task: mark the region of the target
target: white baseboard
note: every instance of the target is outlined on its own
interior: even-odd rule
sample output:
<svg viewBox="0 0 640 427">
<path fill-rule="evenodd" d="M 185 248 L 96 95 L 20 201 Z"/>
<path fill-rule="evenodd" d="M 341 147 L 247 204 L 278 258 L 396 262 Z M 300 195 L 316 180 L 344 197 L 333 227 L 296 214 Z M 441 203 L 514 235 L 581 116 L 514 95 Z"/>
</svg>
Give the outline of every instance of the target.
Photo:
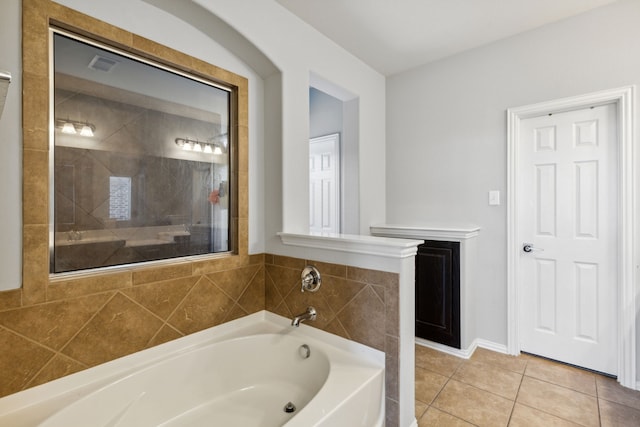
<svg viewBox="0 0 640 427">
<path fill-rule="evenodd" d="M 443 352 L 460 358 L 469 359 L 478 347 L 501 353 L 507 354 L 507 349 L 506 345 L 495 343 L 487 340 L 479 339 L 475 339 L 467 349 L 459 349 L 437 343 L 421 338 L 416 337 L 415 340 L 416 344 Z"/>
</svg>

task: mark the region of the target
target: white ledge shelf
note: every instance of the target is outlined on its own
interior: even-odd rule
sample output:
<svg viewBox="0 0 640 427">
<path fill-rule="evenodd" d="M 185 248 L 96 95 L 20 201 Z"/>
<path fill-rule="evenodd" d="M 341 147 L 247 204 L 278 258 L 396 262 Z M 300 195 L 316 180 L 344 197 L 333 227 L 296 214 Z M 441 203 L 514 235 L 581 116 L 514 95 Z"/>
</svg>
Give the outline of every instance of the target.
<svg viewBox="0 0 640 427">
<path fill-rule="evenodd" d="M 390 258 L 405 258 L 415 255 L 417 251 L 417 246 L 423 241 L 400 239 L 396 238 L 355 235 L 319 233 L 299 234 L 295 233 L 279 232 L 278 234 L 283 244 L 304 247 L 370 255 L 382 256 Z"/>
<path fill-rule="evenodd" d="M 372 235 L 396 238 L 431 240 L 444 240 L 463 241 L 477 236 L 480 230 L 480 226 L 470 225 L 465 225 L 461 226 L 455 225 L 409 225 L 388 224 L 374 225 L 369 228 Z"/>
</svg>

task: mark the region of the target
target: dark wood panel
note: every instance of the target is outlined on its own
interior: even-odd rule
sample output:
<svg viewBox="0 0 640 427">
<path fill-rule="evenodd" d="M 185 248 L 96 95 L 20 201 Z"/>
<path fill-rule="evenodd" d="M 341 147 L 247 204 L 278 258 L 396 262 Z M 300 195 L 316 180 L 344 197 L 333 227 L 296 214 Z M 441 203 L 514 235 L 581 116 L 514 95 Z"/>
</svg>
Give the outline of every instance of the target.
<svg viewBox="0 0 640 427">
<path fill-rule="evenodd" d="M 425 243 L 418 246 L 418 252 L 416 258 L 415 282 L 416 286 L 416 336 L 422 338 L 460 349 L 460 242 L 425 241 Z"/>
</svg>

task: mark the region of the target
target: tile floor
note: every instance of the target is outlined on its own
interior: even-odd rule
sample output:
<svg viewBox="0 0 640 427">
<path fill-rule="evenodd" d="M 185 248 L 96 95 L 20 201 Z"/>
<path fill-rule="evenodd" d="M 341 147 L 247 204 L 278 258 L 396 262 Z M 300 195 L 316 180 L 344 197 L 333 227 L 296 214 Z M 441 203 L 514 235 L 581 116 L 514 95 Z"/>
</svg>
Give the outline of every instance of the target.
<svg viewBox="0 0 640 427">
<path fill-rule="evenodd" d="M 530 426 L 640 426 L 640 391 L 633 391 L 619 386 L 615 380 L 583 370 L 529 355 L 510 356 L 478 348 L 470 359 L 466 360 L 417 345 L 416 350 L 416 415 L 419 427 L 432 426 Z"/>
</svg>

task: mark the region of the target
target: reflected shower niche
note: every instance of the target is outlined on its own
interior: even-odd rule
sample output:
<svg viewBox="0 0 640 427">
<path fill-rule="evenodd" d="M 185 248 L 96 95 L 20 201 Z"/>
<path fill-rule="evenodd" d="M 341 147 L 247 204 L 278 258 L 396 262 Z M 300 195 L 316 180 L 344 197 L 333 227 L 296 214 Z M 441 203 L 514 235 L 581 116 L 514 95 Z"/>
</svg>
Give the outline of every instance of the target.
<svg viewBox="0 0 640 427">
<path fill-rule="evenodd" d="M 232 89 L 117 50 L 57 29 L 52 29 L 54 84 L 52 99 L 53 144 L 52 149 L 53 180 L 50 230 L 51 274 L 188 256 L 232 251 L 230 229 L 231 208 L 230 197 L 231 157 L 230 130 Z"/>
</svg>

